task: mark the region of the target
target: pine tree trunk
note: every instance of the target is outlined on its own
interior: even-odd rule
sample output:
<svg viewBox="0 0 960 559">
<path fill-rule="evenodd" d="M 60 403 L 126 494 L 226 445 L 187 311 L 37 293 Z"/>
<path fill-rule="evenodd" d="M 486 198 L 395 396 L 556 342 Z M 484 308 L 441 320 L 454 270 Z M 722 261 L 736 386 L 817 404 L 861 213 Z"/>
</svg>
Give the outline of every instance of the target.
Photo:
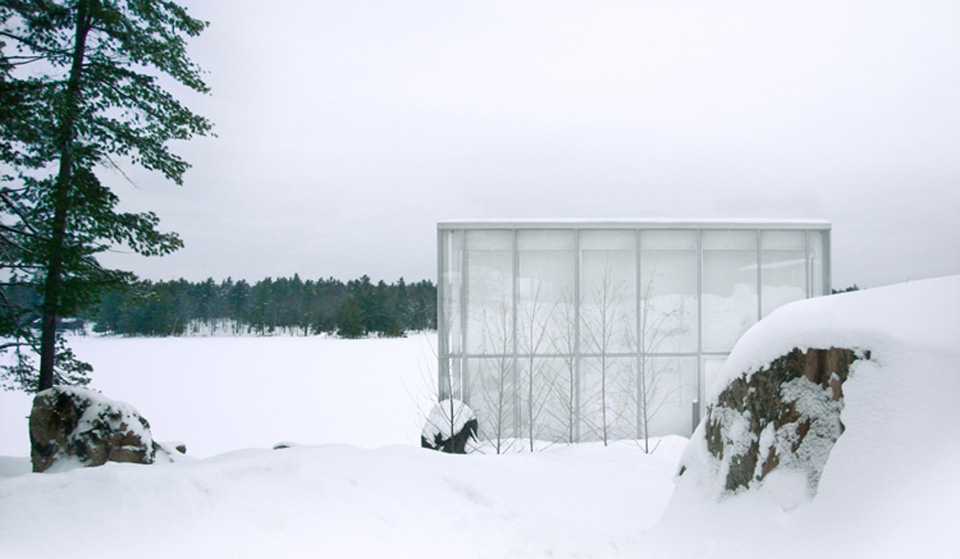
<svg viewBox="0 0 960 559">
<path fill-rule="evenodd" d="M 57 321 L 60 313 L 63 276 L 63 266 L 69 198 L 68 194 L 74 176 L 74 164 L 75 122 L 81 98 L 81 81 L 87 36 L 92 24 L 86 0 L 81 0 L 77 6 L 75 43 L 69 80 L 67 86 L 65 108 L 60 128 L 59 148 L 60 156 L 58 176 L 52 194 L 54 214 L 48 250 L 43 294 L 41 343 L 38 392 L 54 386 L 54 368 L 56 357 L 56 335 Z"/>
</svg>

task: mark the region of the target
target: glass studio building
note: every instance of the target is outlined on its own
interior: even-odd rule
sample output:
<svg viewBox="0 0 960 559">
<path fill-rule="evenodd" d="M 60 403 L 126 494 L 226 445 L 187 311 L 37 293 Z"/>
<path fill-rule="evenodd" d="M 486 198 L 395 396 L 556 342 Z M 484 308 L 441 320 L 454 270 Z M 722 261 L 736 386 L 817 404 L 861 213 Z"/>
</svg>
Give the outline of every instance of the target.
<svg viewBox="0 0 960 559">
<path fill-rule="evenodd" d="M 442 222 L 438 224 L 438 318 L 439 398 L 460 398 L 477 413 L 481 440 L 524 438 L 556 442 L 632 439 L 669 434 L 689 435 L 700 418 L 704 391 L 741 335 L 761 318 L 786 303 L 830 293 L 830 223 L 823 221 L 634 221 L 494 221 Z"/>
</svg>

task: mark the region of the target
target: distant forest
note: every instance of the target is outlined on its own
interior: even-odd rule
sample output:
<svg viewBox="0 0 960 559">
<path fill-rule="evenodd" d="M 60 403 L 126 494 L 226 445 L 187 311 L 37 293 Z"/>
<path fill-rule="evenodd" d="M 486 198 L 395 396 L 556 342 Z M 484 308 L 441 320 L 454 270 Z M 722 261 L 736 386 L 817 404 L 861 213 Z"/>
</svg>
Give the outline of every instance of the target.
<svg viewBox="0 0 960 559">
<path fill-rule="evenodd" d="M 133 336 L 173 336 L 212 333 L 267 335 L 280 332 L 307 335 L 326 333 L 348 338 L 371 336 L 400 337 L 406 332 L 436 329 L 436 286 L 427 280 L 407 285 L 402 277 L 393 285 L 381 281 L 374 285 L 367 276 L 344 283 L 334 278 L 302 281 L 296 274 L 293 278 L 267 278 L 252 285 L 245 281 L 228 279 L 218 283 L 211 279 L 196 284 L 185 280 L 152 282 L 147 280 L 137 282 L 132 289 L 111 292 L 102 298 L 98 306 L 77 317 L 95 323 L 94 330 L 103 333 Z"/>
</svg>

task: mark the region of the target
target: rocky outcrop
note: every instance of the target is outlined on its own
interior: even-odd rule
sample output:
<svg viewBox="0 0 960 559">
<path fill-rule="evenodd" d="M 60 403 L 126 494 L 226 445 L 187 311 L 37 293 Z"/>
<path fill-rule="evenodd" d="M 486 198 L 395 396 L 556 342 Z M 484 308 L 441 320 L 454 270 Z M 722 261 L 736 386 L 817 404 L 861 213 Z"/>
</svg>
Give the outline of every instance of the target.
<svg viewBox="0 0 960 559">
<path fill-rule="evenodd" d="M 839 416 L 843 408 L 843 383 L 847 380 L 852 363 L 859 358 L 869 359 L 869 352 L 860 355 L 851 349 L 832 348 L 826 349 L 793 350 L 760 370 L 743 374 L 728 385 L 707 409 L 703 427 L 706 440 L 706 449 L 717 465 L 717 473 L 727 493 L 736 492 L 761 482 L 775 470 L 793 470 L 805 474 L 811 497 L 815 494 L 824 465 L 834 444 L 845 429 Z"/>
<path fill-rule="evenodd" d="M 34 472 L 43 472 L 55 466 L 100 466 L 108 461 L 153 464 L 159 446 L 153 442 L 148 421 L 127 404 L 107 399 L 97 392 L 73 387 L 56 387 L 37 393 L 29 419 L 31 446 L 31 458 Z"/>
<path fill-rule="evenodd" d="M 441 401 L 435 405 L 428 416 L 421 435 L 421 447 L 455 454 L 465 454 L 467 445 L 470 440 L 476 440 L 478 427 L 478 421 L 473 411 L 461 401 L 455 399 Z"/>
</svg>

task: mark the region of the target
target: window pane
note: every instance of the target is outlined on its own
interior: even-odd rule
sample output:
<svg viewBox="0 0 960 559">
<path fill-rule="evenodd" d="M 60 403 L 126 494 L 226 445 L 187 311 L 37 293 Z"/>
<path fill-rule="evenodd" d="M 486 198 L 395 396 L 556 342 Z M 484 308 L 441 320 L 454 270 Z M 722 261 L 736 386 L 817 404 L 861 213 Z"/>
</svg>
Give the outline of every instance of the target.
<svg viewBox="0 0 960 559">
<path fill-rule="evenodd" d="M 572 251 L 575 247 L 575 235 L 573 231 L 555 230 L 522 230 L 517 232 L 517 242 L 519 250 L 529 250 L 533 251 L 540 250 L 565 251 Z"/>
<path fill-rule="evenodd" d="M 478 439 L 483 440 L 495 441 L 517 436 L 516 414 L 518 410 L 517 403 L 517 388 L 513 357 L 498 357 L 496 358 L 471 358 L 466 361 L 468 381 L 465 385 L 465 401 L 477 416 L 479 427 Z"/>
<path fill-rule="evenodd" d="M 697 351 L 698 322 L 697 288 L 698 278 L 696 243 L 696 231 L 643 231 L 641 237 L 640 330 L 641 334 L 640 349 L 641 353 L 673 353 Z"/>
<path fill-rule="evenodd" d="M 810 296 L 816 297 L 828 294 L 825 273 L 825 261 L 827 237 L 827 233 L 820 231 L 809 231 L 808 238 L 810 250 L 811 272 L 811 289 Z"/>
<path fill-rule="evenodd" d="M 508 251 L 512 250 L 512 239 L 513 235 L 511 231 L 493 230 L 471 230 L 466 232 L 466 237 L 467 249 L 472 251 L 476 250 L 481 251 L 489 250 L 494 251 Z"/>
<path fill-rule="evenodd" d="M 713 396 L 709 392 L 719 377 L 725 364 L 727 357 L 710 356 L 702 358 L 703 374 L 704 397 L 708 400 Z M 705 405 L 706 401 L 701 403 Z"/>
<path fill-rule="evenodd" d="M 696 426 L 692 424 L 694 401 L 699 398 L 698 360 L 696 356 L 688 357 L 654 357 L 642 361 L 645 380 L 645 389 L 641 391 L 638 400 L 640 404 L 638 413 L 641 418 L 639 425 L 639 436 L 643 436 L 645 430 L 652 436 L 681 433 L 690 434 Z"/>
<path fill-rule="evenodd" d="M 778 307 L 793 301 L 804 299 L 806 295 L 805 236 L 804 231 L 762 231 L 761 235 L 762 283 L 762 312 L 764 317 Z"/>
<path fill-rule="evenodd" d="M 631 439 L 636 438 L 636 386 L 633 372 L 636 358 L 628 357 L 607 358 L 595 357 L 586 357 L 581 362 L 580 372 L 581 376 L 581 441 L 602 441 L 606 432 L 606 440 Z"/>
<path fill-rule="evenodd" d="M 576 360 L 571 356 L 559 358 L 538 358 L 534 365 L 535 370 L 541 374 L 545 385 L 542 401 L 535 396 L 533 402 L 542 405 L 541 409 L 533 411 L 536 430 L 545 441 L 568 443 L 578 442 L 579 431 L 578 424 L 580 417 L 580 383 L 576 367 Z M 521 364 L 521 371 L 529 372 L 531 363 Z M 523 415 L 525 419 L 530 416 L 530 411 L 524 411 Z M 529 402 L 529 396 L 522 396 L 522 402 Z M 522 381 L 524 386 L 528 386 L 526 382 Z"/>
<path fill-rule="evenodd" d="M 440 312 L 438 327 L 440 331 L 440 335 L 445 342 L 445 349 L 448 354 L 459 354 L 462 350 L 461 311 L 461 270 L 463 251 L 463 231 L 444 231 L 441 235 L 441 271 L 442 299 L 439 306 Z"/>
<path fill-rule="evenodd" d="M 697 246 L 697 237 L 695 231 L 679 230 L 651 230 L 641 232 L 641 250 L 696 250 Z"/>
<path fill-rule="evenodd" d="M 463 380 L 462 373 L 463 357 L 453 357 L 446 359 L 440 359 L 439 384 L 439 396 L 441 400 L 451 397 L 458 399 L 463 400 L 462 384 Z"/>
<path fill-rule="evenodd" d="M 607 250 L 611 251 L 624 250 L 631 251 L 635 249 L 636 243 L 636 232 L 632 230 L 588 230 L 580 232 L 580 237 L 579 241 L 581 250 Z"/>
<path fill-rule="evenodd" d="M 517 377 L 520 432 L 519 436 L 524 440 L 523 445 L 528 450 L 531 436 L 536 441 L 565 442 L 576 442 L 576 377 L 572 368 L 574 362 L 572 358 L 563 358 L 523 356 L 517 360 L 518 379 Z"/>
<path fill-rule="evenodd" d="M 636 231 L 586 231 L 581 233 L 580 246 L 581 269 L 580 274 L 581 349 L 584 354 L 596 354 L 624 353 L 634 351 L 636 347 L 636 295 L 637 281 L 636 258 Z"/>
<path fill-rule="evenodd" d="M 468 353 L 494 355 L 513 352 L 512 235 L 511 231 L 468 231 L 466 236 L 467 250 L 466 254 L 467 318 L 466 346 Z"/>
<path fill-rule="evenodd" d="M 518 251 L 519 268 L 517 286 L 517 340 L 518 352 L 522 354 L 554 354 L 563 352 L 563 346 L 570 346 L 557 338 L 568 334 L 569 329 L 563 320 L 571 320 L 575 285 L 575 237 L 573 231 L 518 231 Z"/>
<path fill-rule="evenodd" d="M 757 235 L 755 231 L 704 231 L 702 235 L 703 251 L 703 298 L 702 302 L 703 318 L 702 348 L 708 352 L 726 352 L 730 350 L 742 334 L 757 321 L 758 308 L 757 281 Z"/>
</svg>

